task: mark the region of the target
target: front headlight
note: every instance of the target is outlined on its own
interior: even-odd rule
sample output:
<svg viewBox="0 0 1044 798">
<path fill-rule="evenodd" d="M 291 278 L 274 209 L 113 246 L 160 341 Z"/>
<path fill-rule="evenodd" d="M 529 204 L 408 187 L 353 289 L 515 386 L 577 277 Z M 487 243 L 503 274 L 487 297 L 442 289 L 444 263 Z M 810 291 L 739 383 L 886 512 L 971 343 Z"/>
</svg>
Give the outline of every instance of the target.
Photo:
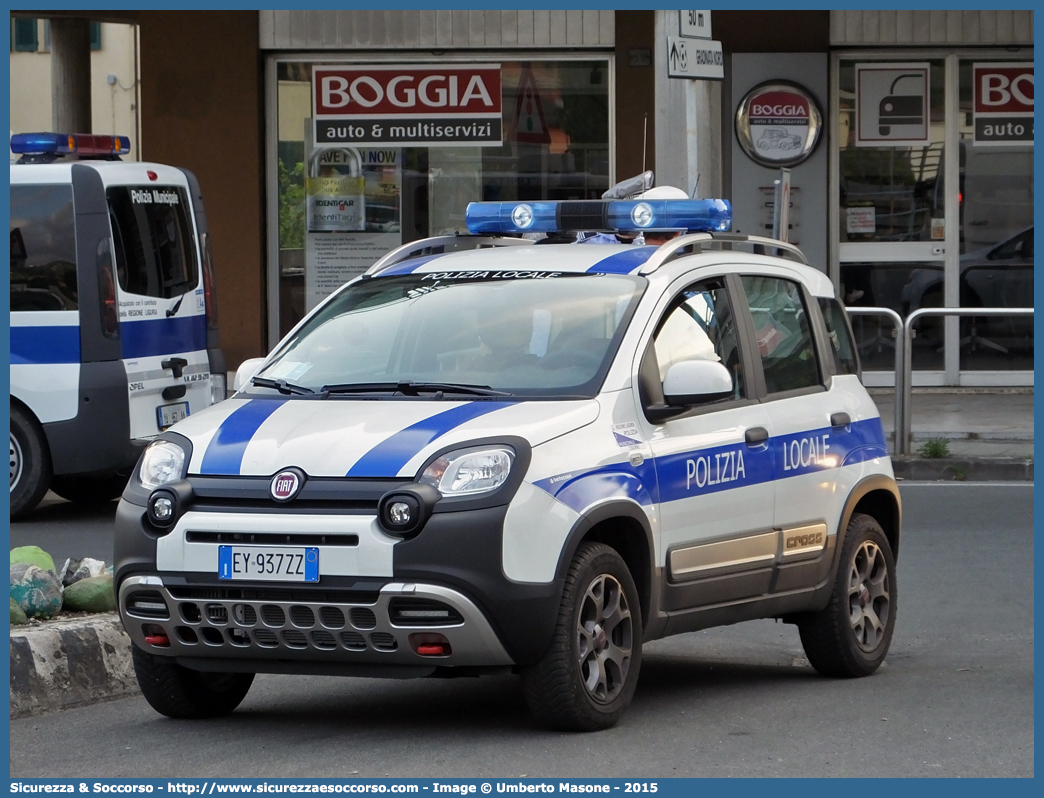
<svg viewBox="0 0 1044 798">
<path fill-rule="evenodd" d="M 181 446 L 171 441 L 155 441 L 147 447 L 144 453 L 139 471 L 142 487 L 148 490 L 152 490 L 164 484 L 182 479 L 184 475 L 185 465 L 185 453 Z"/>
<path fill-rule="evenodd" d="M 430 463 L 421 475 L 419 481 L 434 487 L 445 497 L 472 495 L 496 490 L 507 481 L 515 455 L 512 449 L 505 447 L 498 447 L 457 451 L 445 454 Z"/>
</svg>

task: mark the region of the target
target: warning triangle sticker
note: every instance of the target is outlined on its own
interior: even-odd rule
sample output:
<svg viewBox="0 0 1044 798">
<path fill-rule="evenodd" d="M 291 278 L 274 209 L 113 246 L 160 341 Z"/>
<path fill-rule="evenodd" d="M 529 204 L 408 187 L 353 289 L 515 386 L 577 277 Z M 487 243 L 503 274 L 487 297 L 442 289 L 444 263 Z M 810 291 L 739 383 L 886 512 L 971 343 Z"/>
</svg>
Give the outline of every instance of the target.
<svg viewBox="0 0 1044 798">
<path fill-rule="evenodd" d="M 539 93 L 530 67 L 528 65 L 523 68 L 519 83 L 512 129 L 516 140 L 525 143 L 550 144 L 551 138 L 545 119 Z"/>
</svg>

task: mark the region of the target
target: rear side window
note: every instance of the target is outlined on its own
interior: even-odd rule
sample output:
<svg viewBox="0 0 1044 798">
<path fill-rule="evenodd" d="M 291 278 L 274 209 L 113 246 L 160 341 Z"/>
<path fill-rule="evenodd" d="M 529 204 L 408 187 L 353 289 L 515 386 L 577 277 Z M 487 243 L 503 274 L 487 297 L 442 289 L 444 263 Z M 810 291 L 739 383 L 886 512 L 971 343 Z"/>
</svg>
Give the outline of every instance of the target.
<svg viewBox="0 0 1044 798">
<path fill-rule="evenodd" d="M 169 298 L 181 295 L 197 287 L 199 270 L 193 231 L 188 215 L 189 209 L 186 190 L 178 187 L 147 186 L 143 187 L 115 187 L 107 189 L 107 195 L 115 247 L 115 257 L 120 287 L 126 292 L 150 297 Z"/>
<path fill-rule="evenodd" d="M 819 298 L 819 302 L 827 328 L 831 351 L 833 354 L 836 372 L 840 374 L 859 374 L 859 365 L 857 351 L 853 343 L 845 312 L 840 302 L 836 299 Z"/>
<path fill-rule="evenodd" d="M 767 392 L 775 393 L 812 387 L 821 383 L 808 314 L 798 284 L 789 280 L 764 276 L 743 276 L 742 282 L 752 317 L 756 340 L 762 363 Z"/>
<path fill-rule="evenodd" d="M 72 188 L 68 185 L 12 185 L 10 191 L 11 266 L 10 271 L 11 294 L 10 311 L 76 310 L 78 306 L 74 218 Z"/>
</svg>

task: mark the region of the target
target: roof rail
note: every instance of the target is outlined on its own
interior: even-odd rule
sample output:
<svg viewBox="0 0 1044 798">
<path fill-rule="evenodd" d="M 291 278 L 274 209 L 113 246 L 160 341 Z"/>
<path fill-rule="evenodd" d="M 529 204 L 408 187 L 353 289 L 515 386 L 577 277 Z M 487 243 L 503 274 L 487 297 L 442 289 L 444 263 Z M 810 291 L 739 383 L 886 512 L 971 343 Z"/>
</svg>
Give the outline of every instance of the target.
<svg viewBox="0 0 1044 798">
<path fill-rule="evenodd" d="M 747 245 L 754 255 L 776 255 L 804 265 L 809 265 L 807 260 L 799 248 L 793 244 L 761 236 L 725 233 L 703 233 L 684 235 L 670 240 L 660 247 L 639 271 L 641 275 L 649 274 L 674 259 L 687 255 L 698 254 L 707 249 L 730 251 L 737 245 Z"/>
<path fill-rule="evenodd" d="M 364 276 L 372 276 L 394 265 L 415 257 L 457 251 L 484 248 L 533 245 L 533 240 L 518 238 L 460 234 L 454 234 L 427 238 L 405 244 L 387 253 L 379 259 L 365 272 Z"/>
</svg>

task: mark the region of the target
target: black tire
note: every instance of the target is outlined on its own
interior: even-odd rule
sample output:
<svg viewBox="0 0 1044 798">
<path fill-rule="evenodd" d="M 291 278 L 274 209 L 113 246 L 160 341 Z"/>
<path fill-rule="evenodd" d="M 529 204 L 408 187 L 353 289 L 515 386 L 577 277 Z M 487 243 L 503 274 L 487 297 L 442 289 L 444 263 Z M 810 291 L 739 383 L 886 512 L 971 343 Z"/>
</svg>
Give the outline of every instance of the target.
<svg viewBox="0 0 1044 798">
<path fill-rule="evenodd" d="M 803 648 L 812 666 L 821 674 L 828 677 L 847 678 L 868 676 L 877 670 L 887 654 L 894 629 L 897 606 L 897 588 L 894 557 L 889 543 L 879 523 L 871 516 L 857 513 L 852 516 L 844 541 L 835 582 L 828 605 L 822 611 L 805 616 L 798 623 Z"/>
<path fill-rule="evenodd" d="M 247 694 L 254 678 L 253 673 L 214 673 L 193 671 L 177 664 L 173 658 L 152 655 L 133 645 L 132 652 L 133 664 L 138 683 L 147 702 L 159 713 L 172 718 L 185 719 L 198 719 L 215 717 L 231 713 L 240 704 Z"/>
<path fill-rule="evenodd" d="M 109 477 L 57 476 L 52 479 L 51 490 L 58 495 L 72 502 L 83 504 L 102 504 L 120 497 L 128 481 L 128 475 L 117 474 Z"/>
<path fill-rule="evenodd" d="M 52 477 L 52 468 L 48 445 L 38 422 L 20 406 L 11 403 L 10 410 L 10 461 L 11 465 L 10 500 L 10 518 L 15 519 L 23 516 L 36 507 L 48 490 Z"/>
<path fill-rule="evenodd" d="M 606 544 L 584 543 L 578 549 L 567 574 L 557 622 L 550 646 L 538 662 L 522 670 L 523 689 L 527 702 L 536 719 L 556 729 L 575 731 L 594 731 L 608 728 L 616 724 L 631 702 L 638 679 L 641 661 L 642 627 L 639 598 L 630 572 L 618 553 Z"/>
</svg>

